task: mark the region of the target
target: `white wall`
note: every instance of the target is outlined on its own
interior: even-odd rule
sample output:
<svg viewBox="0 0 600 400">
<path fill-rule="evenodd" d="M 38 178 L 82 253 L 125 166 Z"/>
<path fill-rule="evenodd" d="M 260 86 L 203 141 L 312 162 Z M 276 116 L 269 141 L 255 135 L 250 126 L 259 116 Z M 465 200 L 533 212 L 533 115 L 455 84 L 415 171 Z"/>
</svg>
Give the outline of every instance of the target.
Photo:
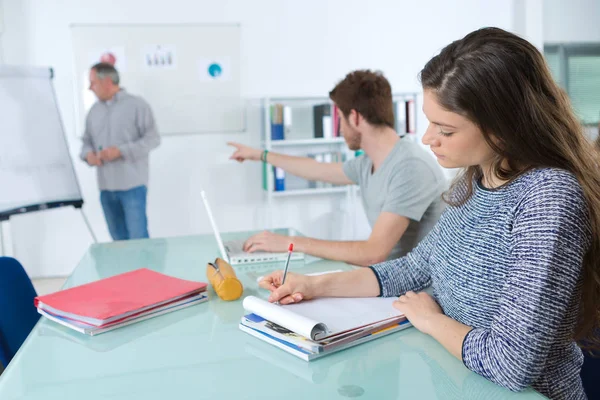
<svg viewBox="0 0 600 400">
<path fill-rule="evenodd" d="M 600 42 L 600 0 L 545 0 L 543 9 L 544 19 L 544 43 L 594 42 Z"/>
<path fill-rule="evenodd" d="M 73 157 L 78 154 L 80 143 L 75 134 L 81 127 L 76 125 L 74 98 L 74 78 L 69 26 L 73 24 L 98 23 L 242 23 L 242 95 L 250 99 L 273 95 L 290 96 L 325 96 L 334 84 L 353 68 L 381 69 L 391 81 L 394 91 L 420 91 L 416 76 L 425 62 L 445 45 L 470 31 L 483 26 L 513 27 L 513 3 L 503 0 L 420 1 L 378 0 L 314 0 L 292 1 L 271 0 L 171 1 L 147 0 L 4 0 L 5 33 L 1 37 L 5 62 L 11 64 L 50 65 L 56 70 L 55 86 Z M 152 154 L 149 196 L 149 215 L 151 236 L 158 237 L 211 232 L 198 196 L 199 184 L 204 185 L 213 201 L 216 217 L 222 231 L 259 229 L 263 227 L 266 212 L 273 212 L 278 226 L 293 226 L 308 234 L 328 236 L 320 227 L 327 222 L 327 213 L 337 202 L 326 197 L 278 200 L 280 205 L 274 210 L 265 210 L 260 181 L 261 173 L 259 164 L 241 166 L 227 160 L 230 150 L 224 145 L 229 139 L 259 146 L 259 125 L 256 115 L 251 113 L 248 132 L 236 134 L 205 134 L 164 138 L 161 147 Z M 15 217 L 11 224 L 14 252 L 33 276 L 65 275 L 70 273 L 88 247 L 91 240 L 79 215 L 71 208 Z M 76 161 L 76 169 L 86 202 L 85 208 L 101 241 L 109 240 L 100 206 L 93 170 Z M 419 121 L 420 133 L 426 127 L 422 114 Z"/>
<path fill-rule="evenodd" d="M 543 18 L 543 10 L 544 4 L 543 0 L 513 0 L 513 22 L 512 31 L 534 44 L 538 49 L 543 50 L 544 39 Z"/>
<path fill-rule="evenodd" d="M 4 13 L 3 0 L 0 0 L 0 63 L 3 63 L 3 55 L 2 38 L 2 34 L 4 30 Z"/>
</svg>

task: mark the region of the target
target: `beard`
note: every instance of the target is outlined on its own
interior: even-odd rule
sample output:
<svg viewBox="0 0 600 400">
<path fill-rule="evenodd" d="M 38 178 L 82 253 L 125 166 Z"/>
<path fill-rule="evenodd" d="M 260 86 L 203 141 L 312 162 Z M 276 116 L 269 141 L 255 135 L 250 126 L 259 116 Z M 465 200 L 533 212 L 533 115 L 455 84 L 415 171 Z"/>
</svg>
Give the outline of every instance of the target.
<svg viewBox="0 0 600 400">
<path fill-rule="evenodd" d="M 360 132 L 356 131 L 352 131 L 348 133 L 350 134 L 344 135 L 344 137 L 346 142 L 349 149 L 353 151 L 359 150 L 361 147 L 361 143 L 362 135 Z"/>
</svg>

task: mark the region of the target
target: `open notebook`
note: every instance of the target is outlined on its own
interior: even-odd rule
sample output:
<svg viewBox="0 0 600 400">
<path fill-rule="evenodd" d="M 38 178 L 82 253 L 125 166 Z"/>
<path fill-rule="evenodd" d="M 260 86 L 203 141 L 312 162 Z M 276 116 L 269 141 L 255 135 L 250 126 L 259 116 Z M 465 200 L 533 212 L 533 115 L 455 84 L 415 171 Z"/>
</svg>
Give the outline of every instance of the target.
<svg viewBox="0 0 600 400">
<path fill-rule="evenodd" d="M 274 304 L 253 296 L 249 296 L 244 299 L 243 306 L 249 313 L 243 317 L 239 325 L 240 329 L 303 359 L 310 360 L 365 342 L 408 327 L 410 324 L 402 314 L 391 305 L 397 298 L 321 298 L 285 306 Z"/>
</svg>

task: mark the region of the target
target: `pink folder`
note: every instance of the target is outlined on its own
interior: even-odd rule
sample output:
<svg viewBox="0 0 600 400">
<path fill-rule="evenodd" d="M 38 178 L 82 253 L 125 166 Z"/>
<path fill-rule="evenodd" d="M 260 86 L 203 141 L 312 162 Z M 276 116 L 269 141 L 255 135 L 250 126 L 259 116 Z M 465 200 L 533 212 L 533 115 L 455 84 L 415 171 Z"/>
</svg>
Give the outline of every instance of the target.
<svg viewBox="0 0 600 400">
<path fill-rule="evenodd" d="M 190 281 L 173 277 L 143 268 L 47 295 L 35 297 L 34 305 L 53 314 L 98 326 L 106 324 L 139 312 L 172 302 L 190 295 L 206 291 L 207 283 Z"/>
</svg>

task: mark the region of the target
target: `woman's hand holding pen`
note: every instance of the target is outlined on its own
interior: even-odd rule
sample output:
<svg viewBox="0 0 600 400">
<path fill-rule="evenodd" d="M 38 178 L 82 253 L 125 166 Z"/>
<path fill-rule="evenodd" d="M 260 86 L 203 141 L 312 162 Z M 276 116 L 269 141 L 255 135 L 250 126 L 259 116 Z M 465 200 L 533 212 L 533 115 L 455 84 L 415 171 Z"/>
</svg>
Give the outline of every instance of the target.
<svg viewBox="0 0 600 400">
<path fill-rule="evenodd" d="M 315 277 L 298 274 L 289 271 L 285 279 L 285 284 L 281 285 L 283 278 L 283 271 L 276 271 L 264 277 L 259 283 L 259 286 L 270 291 L 269 302 L 275 302 L 279 301 L 280 304 L 285 304 L 296 303 L 304 300 L 308 300 L 316 296 L 315 292 L 316 286 Z"/>
</svg>

